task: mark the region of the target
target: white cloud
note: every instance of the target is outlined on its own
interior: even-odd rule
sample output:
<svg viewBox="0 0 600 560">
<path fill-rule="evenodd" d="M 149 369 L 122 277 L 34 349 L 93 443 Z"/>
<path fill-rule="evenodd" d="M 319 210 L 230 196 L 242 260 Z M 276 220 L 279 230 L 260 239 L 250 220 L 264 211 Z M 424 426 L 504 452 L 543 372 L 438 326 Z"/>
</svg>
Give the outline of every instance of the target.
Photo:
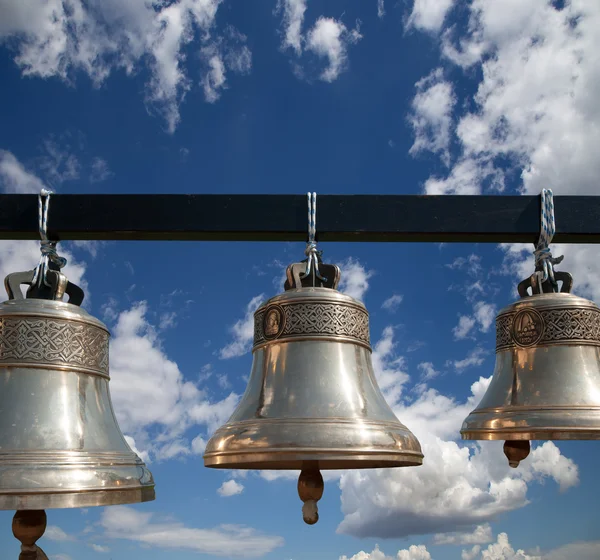
<svg viewBox="0 0 600 560">
<path fill-rule="evenodd" d="M 293 48 L 297 55 L 300 55 L 302 51 L 302 41 L 303 43 L 302 28 L 306 6 L 306 0 L 278 0 L 276 12 L 283 11 L 282 25 L 284 29 L 282 45 L 282 49 Z"/>
<path fill-rule="evenodd" d="M 349 30 L 341 21 L 328 17 L 320 16 L 304 36 L 302 32 L 307 5 L 306 0 L 278 0 L 274 14 L 282 14 L 282 50 L 292 49 L 298 59 L 307 51 L 319 57 L 327 59 L 328 65 L 320 74 L 320 79 L 327 82 L 335 81 L 347 67 L 348 51 L 349 46 L 358 42 L 363 37 L 360 33 L 360 22 L 356 21 L 356 28 Z M 299 64 L 293 64 L 294 72 L 299 77 L 304 76 L 304 71 Z"/>
<path fill-rule="evenodd" d="M 45 187 L 44 183 L 34 174 L 26 169 L 11 152 L 0 150 L 0 188 L 7 193 L 28 193 L 39 194 L 40 190 Z"/>
<path fill-rule="evenodd" d="M 596 245 L 570 245 L 552 244 L 551 249 L 554 256 L 564 255 L 564 261 L 554 269 L 571 272 L 573 276 L 573 293 L 600 302 L 600 286 L 597 281 L 600 271 L 600 247 Z M 502 244 L 504 272 L 513 276 L 515 281 L 515 289 L 514 296 L 517 300 L 516 284 L 531 275 L 534 271 L 533 245 L 525 244 Z"/>
<path fill-rule="evenodd" d="M 70 556 L 66 554 L 59 553 L 59 554 L 52 555 L 48 558 L 50 558 L 50 560 L 72 560 Z"/>
<path fill-rule="evenodd" d="M 478 301 L 474 306 L 474 316 L 478 323 L 479 323 L 481 332 L 488 332 L 488 331 L 495 320 L 496 313 L 496 309 L 494 305 L 482 301 Z"/>
<path fill-rule="evenodd" d="M 219 355 L 221 359 L 228 359 L 241 356 L 249 352 L 254 334 L 254 314 L 257 309 L 265 299 L 265 295 L 261 293 L 260 295 L 253 297 L 247 305 L 244 317 L 236 322 L 231 328 L 234 340 L 219 350 Z"/>
<path fill-rule="evenodd" d="M 306 42 L 306 48 L 319 56 L 327 58 L 329 63 L 328 67 L 322 72 L 320 77 L 323 81 L 330 82 L 334 81 L 346 67 L 348 46 L 356 43 L 363 37 L 360 33 L 358 23 L 355 29 L 349 31 L 345 25 L 341 22 L 332 18 L 324 17 L 320 17 L 316 22 L 312 29 L 308 32 Z"/>
<path fill-rule="evenodd" d="M 495 320 L 496 312 L 496 307 L 492 304 L 481 301 L 476 301 L 473 307 L 473 316 L 460 315 L 458 325 L 452 329 L 455 339 L 460 340 L 467 338 L 477 323 L 481 332 L 488 332 Z"/>
<path fill-rule="evenodd" d="M 454 0 L 414 0 L 413 9 L 407 21 L 406 27 L 414 27 L 422 30 L 434 32 L 439 31 L 443 24 L 447 14 L 454 4 Z"/>
<path fill-rule="evenodd" d="M 95 552 L 104 553 L 109 553 L 111 549 L 107 546 L 100 545 L 92 543 L 90 546 Z"/>
<path fill-rule="evenodd" d="M 547 553 L 543 556 L 543 560 L 571 560 L 575 559 L 580 560 L 597 560 L 600 547 L 600 541 L 589 541 L 585 542 L 576 542 L 561 546 Z"/>
<path fill-rule="evenodd" d="M 427 550 L 425 545 L 412 545 L 407 549 L 399 550 L 397 554 L 397 560 L 433 560 L 430 554 Z"/>
<path fill-rule="evenodd" d="M 600 68 L 597 62 L 597 53 L 600 49 L 600 4 L 578 0 L 565 3 L 502 0 L 494 2 L 476 0 L 468 4 L 470 17 L 467 25 L 449 25 L 442 35 L 442 54 L 476 81 L 475 95 L 467 94 L 458 103 L 463 109 L 454 129 L 460 148 L 460 156 L 447 177 L 432 177 L 425 183 L 425 191 L 430 194 L 439 193 L 476 194 L 486 190 L 502 190 L 507 169 L 520 175 L 522 193 L 538 194 L 542 188 L 550 188 L 557 194 L 596 194 L 600 165 L 595 148 L 600 142 Z"/>
<path fill-rule="evenodd" d="M 67 541 L 73 541 L 76 539 L 72 535 L 68 535 L 64 530 L 57 526 L 52 525 L 48 525 L 44 534 L 44 538 L 54 541 L 62 542 Z"/>
<path fill-rule="evenodd" d="M 109 167 L 108 163 L 103 159 L 99 157 L 95 157 L 92 162 L 91 167 L 91 171 L 89 179 L 92 183 L 100 182 L 104 181 L 113 176 L 113 174 Z"/>
<path fill-rule="evenodd" d="M 145 100 L 149 109 L 157 112 L 166 120 L 168 130 L 173 133 L 180 120 L 179 107 L 192 85 L 186 69 L 185 47 L 196 40 L 203 46 L 217 44 L 223 38 L 210 36 L 221 0 L 178 0 L 168 3 L 147 2 L 143 0 L 124 2 L 117 0 L 72 1 L 67 4 L 59 0 L 39 0 L 25 3 L 0 0 L 3 18 L 0 24 L 0 41 L 15 49 L 15 62 L 25 76 L 58 77 L 69 83 L 73 82 L 75 73 L 82 70 L 96 86 L 102 85 L 113 70 L 124 69 L 127 75 L 134 75 L 147 60 L 151 76 L 145 89 Z M 240 69 L 234 64 L 228 68 L 235 72 Z"/>
<path fill-rule="evenodd" d="M 503 454 L 501 442 L 474 442 L 466 446 L 457 442 L 462 421 L 478 405 L 492 377 L 480 378 L 471 387 L 471 395 L 464 401 L 440 394 L 437 390 L 421 384 L 412 391 L 407 390 L 409 377 L 403 370 L 398 376 L 398 357 L 394 351 L 392 336 L 387 328 L 382 338 L 379 352 L 374 352 L 373 364 L 378 381 L 387 377 L 388 383 L 383 392 L 397 416 L 419 438 L 425 457 L 424 464 L 420 467 L 347 471 L 342 474 L 340 481 L 343 519 L 336 531 L 360 537 L 401 538 L 412 535 L 472 532 L 471 540 L 477 538 L 477 526 L 484 526 L 499 514 L 526 506 L 528 486 L 552 478 L 564 489 L 578 482 L 577 466 L 551 447 L 537 446 L 517 470 L 510 468 Z M 396 386 L 390 380 L 396 372 Z M 461 539 L 456 535 L 449 538 Z"/>
<path fill-rule="evenodd" d="M 485 357 L 487 353 L 484 349 L 478 346 L 471 350 L 465 358 L 461 360 L 456 360 L 454 361 L 450 360 L 445 364 L 451 365 L 458 371 L 456 372 L 461 372 L 470 367 L 476 367 L 482 365 L 485 360 Z"/>
<path fill-rule="evenodd" d="M 438 534 L 434 535 L 434 544 L 439 545 L 449 544 L 464 545 L 472 545 L 485 544 L 491 542 L 493 539 L 491 527 L 488 523 L 476 526 L 473 531 L 452 533 Z"/>
<path fill-rule="evenodd" d="M 350 257 L 343 262 L 338 264 L 341 270 L 341 278 L 339 288 L 340 291 L 358 300 L 362 300 L 369 286 L 369 280 L 374 274 L 374 270 L 368 270 L 358 261 Z"/>
<path fill-rule="evenodd" d="M 388 298 L 384 301 L 381 307 L 386 310 L 390 312 L 394 313 L 404 298 L 402 295 L 394 294 Z"/>
<path fill-rule="evenodd" d="M 461 340 L 467 338 L 474 326 L 476 322 L 475 318 L 469 316 L 461 315 L 459 317 L 459 322 L 457 326 L 453 328 L 454 339 Z"/>
<path fill-rule="evenodd" d="M 119 314 L 110 344 L 111 396 L 119 423 L 123 432 L 136 439 L 133 444 L 153 458 L 166 459 L 191 452 L 189 444 L 182 434 L 190 427 L 200 425 L 210 433 L 228 419 L 239 400 L 239 395 L 232 393 L 220 401 L 212 401 L 206 393 L 195 384 L 185 380 L 176 363 L 169 359 L 160 347 L 160 341 L 155 330 L 146 318 L 148 304 L 140 302 Z"/>
<path fill-rule="evenodd" d="M 136 542 L 145 547 L 149 546 L 169 550 L 187 550 L 204 554 L 227 557 L 243 557 L 250 558 L 263 556 L 283 545 L 285 541 L 281 537 L 263 534 L 251 528 L 237 525 L 221 525 L 210 529 L 189 527 L 170 518 L 163 520 L 157 519 L 158 514 L 143 512 L 127 506 L 116 506 L 103 510 L 100 522 L 105 531 L 106 538 L 124 539 Z"/>
<path fill-rule="evenodd" d="M 456 101 L 452 84 L 444 79 L 442 68 L 437 68 L 427 76 L 419 80 L 416 84 L 417 92 L 411 103 L 411 112 L 409 116 L 409 121 L 414 131 L 415 139 L 408 153 L 415 155 L 423 151 L 438 152 L 446 165 L 450 165 L 450 151 L 452 116 L 452 111 Z"/>
<path fill-rule="evenodd" d="M 63 146 L 55 138 L 53 134 L 42 143 L 45 155 L 38 159 L 38 164 L 51 185 L 59 185 L 66 181 L 72 181 L 79 178 L 81 165 L 75 154 L 71 150 L 69 143 Z"/>
<path fill-rule="evenodd" d="M 373 346 L 372 361 L 373 367 L 378 385 L 387 401 L 391 406 L 397 403 L 401 396 L 404 385 L 409 381 L 410 377 L 405 370 L 405 360 L 400 356 L 396 356 L 394 351 L 396 346 L 394 339 L 394 330 L 392 326 L 388 326 L 384 330 L 381 337 Z"/>
<path fill-rule="evenodd" d="M 542 560 L 542 558 L 538 556 L 530 556 L 520 549 L 515 551 L 510 543 L 506 533 L 500 533 L 497 538 L 496 542 L 491 544 L 485 549 L 481 550 L 481 560 Z"/>
<path fill-rule="evenodd" d="M 395 558 L 384 554 L 377 544 L 371 553 L 361 551 L 349 558 L 346 556 L 340 556 L 339 560 L 433 560 L 425 545 L 412 545 L 407 549 L 399 550 Z"/>
<path fill-rule="evenodd" d="M 569 459 L 563 456 L 557 446 L 551 441 L 547 441 L 536 447 L 531 453 L 531 459 L 523 470 L 522 475 L 525 480 L 530 480 L 536 478 L 550 477 L 558 483 L 560 491 L 562 492 L 578 484 L 579 480 L 577 466 Z"/>
<path fill-rule="evenodd" d="M 478 278 L 482 271 L 481 260 L 480 256 L 472 253 L 467 257 L 459 257 L 455 258 L 453 262 L 445 265 L 447 267 L 451 269 L 457 269 L 459 270 L 466 269 L 467 273 L 473 277 Z"/>
<path fill-rule="evenodd" d="M 439 371 L 435 370 L 433 363 L 429 362 L 423 362 L 418 364 L 418 368 L 421 372 L 421 374 L 423 381 L 429 381 L 433 379 L 439 375 Z"/>
<path fill-rule="evenodd" d="M 240 494 L 244 491 L 244 486 L 236 481 L 232 479 L 226 481 L 221 485 L 217 491 L 220 496 L 224 497 L 228 497 Z"/>
<path fill-rule="evenodd" d="M 384 0 L 377 0 L 377 14 L 379 18 L 383 18 L 385 15 L 385 9 Z"/>
<path fill-rule="evenodd" d="M 378 545 L 376 545 L 374 550 L 370 553 L 365 552 L 361 551 L 350 557 L 345 556 L 347 555 L 340 556 L 339 560 L 394 560 L 387 556 L 379 549 Z"/>
<path fill-rule="evenodd" d="M 469 550 L 462 550 L 461 555 L 461 560 L 475 560 L 479 554 L 481 550 L 481 546 L 479 545 L 475 545 Z"/>
<path fill-rule="evenodd" d="M 361 551 L 349 558 L 346 556 L 340 556 L 339 560 L 433 560 L 425 545 L 412 545 L 407 549 L 399 550 L 395 558 L 384 554 L 377 544 L 375 548 L 371 553 Z"/>
</svg>

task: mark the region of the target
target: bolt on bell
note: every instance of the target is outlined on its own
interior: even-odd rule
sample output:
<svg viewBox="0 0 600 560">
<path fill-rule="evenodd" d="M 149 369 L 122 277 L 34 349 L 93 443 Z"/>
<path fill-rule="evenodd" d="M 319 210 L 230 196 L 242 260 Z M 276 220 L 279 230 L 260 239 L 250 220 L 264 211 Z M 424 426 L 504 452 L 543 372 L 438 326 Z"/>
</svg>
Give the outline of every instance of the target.
<svg viewBox="0 0 600 560">
<path fill-rule="evenodd" d="M 511 467 L 516 467 L 530 452 L 529 440 L 600 440 L 600 308 L 593 302 L 570 293 L 572 282 L 571 274 L 556 271 L 555 278 L 562 281 L 561 292 L 545 292 L 529 295 L 528 288 L 535 286 L 535 278 L 531 277 L 520 283 L 518 288 L 521 299 L 501 310 L 496 317 L 496 364 L 491 382 L 479 405 L 463 422 L 461 433 L 464 440 L 505 440 L 504 451 Z"/>
<path fill-rule="evenodd" d="M 48 269 L 43 299 L 32 285 L 34 271 L 10 274 L 4 279 L 9 299 L 0 305 L 0 509 L 23 510 L 100 506 L 151 501 L 155 496 L 153 477 L 138 456 L 131 450 L 119 428 L 112 407 L 109 390 L 109 333 L 105 325 L 80 307 L 84 295 L 82 290 L 70 282 L 58 271 Z M 30 284 L 26 299 L 21 292 L 21 284 Z M 60 301 L 65 292 L 69 295 L 69 302 Z"/>
<path fill-rule="evenodd" d="M 247 388 L 239 404 L 226 424 L 217 430 L 206 446 L 204 461 L 206 467 L 246 469 L 301 469 L 298 487 L 305 522 L 312 524 L 318 520 L 316 504 L 323 492 L 323 480 L 319 470 L 412 466 L 422 465 L 423 456 L 418 440 L 395 416 L 379 390 L 372 365 L 368 313 L 363 303 L 336 290 L 340 277 L 339 267 L 332 265 L 319 265 L 327 278 L 318 286 L 311 285 L 310 279 L 302 278 L 303 262 L 288 266 L 285 291 L 262 304 L 254 314 L 253 364 Z"/>
</svg>

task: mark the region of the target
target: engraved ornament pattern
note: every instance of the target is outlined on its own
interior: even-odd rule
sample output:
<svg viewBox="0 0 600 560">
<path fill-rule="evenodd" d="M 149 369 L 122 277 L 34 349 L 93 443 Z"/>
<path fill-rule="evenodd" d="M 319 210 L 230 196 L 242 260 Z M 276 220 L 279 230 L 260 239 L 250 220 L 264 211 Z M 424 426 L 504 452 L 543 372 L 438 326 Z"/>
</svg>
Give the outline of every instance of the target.
<svg viewBox="0 0 600 560">
<path fill-rule="evenodd" d="M 315 335 L 351 338 L 370 346 L 369 325 L 368 313 L 358 308 L 337 303 L 298 303 L 296 304 L 280 304 L 283 309 L 285 318 L 285 325 L 281 335 L 274 340 L 290 337 L 298 337 L 310 335 Z M 269 310 L 268 306 L 257 311 L 255 315 L 254 346 L 267 342 L 264 332 L 263 322 L 265 311 Z"/>
<path fill-rule="evenodd" d="M 544 325 L 544 332 L 537 345 L 560 343 L 573 343 L 591 344 L 600 346 L 600 309 L 594 308 L 557 308 L 553 309 L 536 309 L 542 317 Z M 499 315 L 496 320 L 496 351 L 517 346 L 513 338 L 511 329 L 516 312 Z"/>
<path fill-rule="evenodd" d="M 79 322 L 55 319 L 0 317 L 0 366 L 14 363 L 56 366 L 66 366 L 89 369 L 104 375 L 109 375 L 108 333 L 102 329 L 95 326 Z"/>
</svg>

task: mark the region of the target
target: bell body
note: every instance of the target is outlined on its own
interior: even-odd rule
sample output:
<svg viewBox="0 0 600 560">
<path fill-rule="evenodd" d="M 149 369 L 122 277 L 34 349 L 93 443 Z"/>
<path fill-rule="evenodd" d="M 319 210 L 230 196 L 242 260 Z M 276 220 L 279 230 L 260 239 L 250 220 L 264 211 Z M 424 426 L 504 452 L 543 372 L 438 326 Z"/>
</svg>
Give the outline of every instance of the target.
<svg viewBox="0 0 600 560">
<path fill-rule="evenodd" d="M 421 465 L 423 456 L 418 440 L 395 416 L 379 390 L 372 367 L 369 334 L 368 312 L 362 303 L 333 289 L 322 287 L 303 287 L 289 290 L 267 301 L 256 310 L 252 370 L 246 391 L 229 421 L 215 433 L 207 445 L 204 456 L 205 466 L 244 469 L 341 469 Z"/>
<path fill-rule="evenodd" d="M 110 399 L 108 362 L 109 334 L 104 324 L 76 305 L 46 299 L 15 299 L 0 304 L 0 509 L 35 509 L 99 506 L 149 501 L 154 499 L 154 482 L 151 474 L 126 442 L 118 426 Z"/>
<path fill-rule="evenodd" d="M 501 310 L 496 319 L 496 365 L 490 385 L 479 405 L 464 421 L 461 432 L 463 439 L 492 440 L 555 440 L 600 439 L 600 309 L 593 302 L 569 293 L 543 293 L 526 297 Z"/>
</svg>

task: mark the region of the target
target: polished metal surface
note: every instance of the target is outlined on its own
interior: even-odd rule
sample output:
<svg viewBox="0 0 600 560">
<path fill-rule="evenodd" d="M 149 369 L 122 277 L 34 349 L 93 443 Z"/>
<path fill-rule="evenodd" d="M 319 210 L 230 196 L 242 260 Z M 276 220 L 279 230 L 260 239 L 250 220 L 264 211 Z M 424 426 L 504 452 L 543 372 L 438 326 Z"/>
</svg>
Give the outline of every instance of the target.
<svg viewBox="0 0 600 560">
<path fill-rule="evenodd" d="M 255 331 L 252 369 L 247 388 L 237 408 L 227 423 L 217 430 L 207 445 L 204 456 L 205 466 L 244 469 L 346 469 L 421 465 L 423 457 L 418 440 L 395 416 L 379 390 L 372 367 L 369 335 L 368 312 L 362 303 L 329 287 L 295 287 L 291 273 L 296 265 L 288 267 L 289 289 L 261 305 L 255 313 Z"/>
<path fill-rule="evenodd" d="M 112 407 L 109 390 L 108 351 L 109 333 L 104 324 L 76 305 L 55 300 L 18 298 L 0 304 L 0 509 L 35 510 L 54 508 L 100 506 L 154 500 L 154 482 L 151 474 L 136 454 L 130 449 L 119 428 Z"/>
<path fill-rule="evenodd" d="M 490 386 L 476 409 L 465 419 L 461 431 L 463 439 L 492 440 L 512 440 L 507 456 L 518 463 L 521 451 L 515 443 L 524 440 L 573 440 L 600 439 L 600 310 L 595 303 L 569 293 L 561 292 L 529 295 L 501 310 L 496 319 L 496 364 Z"/>
</svg>

